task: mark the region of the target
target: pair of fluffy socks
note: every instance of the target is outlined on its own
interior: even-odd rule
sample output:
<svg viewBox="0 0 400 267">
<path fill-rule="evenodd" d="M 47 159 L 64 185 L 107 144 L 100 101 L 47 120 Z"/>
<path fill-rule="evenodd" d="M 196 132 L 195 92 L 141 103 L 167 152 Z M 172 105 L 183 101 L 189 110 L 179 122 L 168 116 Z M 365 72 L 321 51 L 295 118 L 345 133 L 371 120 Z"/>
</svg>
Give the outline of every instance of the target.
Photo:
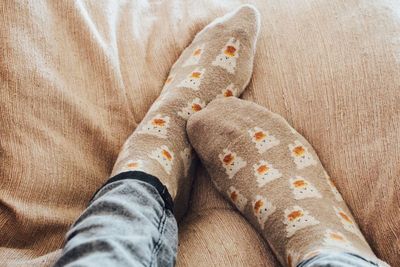
<svg viewBox="0 0 400 267">
<path fill-rule="evenodd" d="M 123 146 L 113 170 L 112 176 L 125 171 L 141 171 L 157 177 L 167 188 L 173 199 L 190 191 L 189 169 L 193 161 L 192 144 L 219 190 L 228 197 L 269 243 L 283 265 L 294 266 L 302 260 L 325 250 L 341 250 L 355 252 L 371 259 L 375 257 L 358 229 L 345 204 L 324 170 L 311 146 L 281 118 L 252 103 L 238 100 L 233 97 L 242 93 L 251 78 L 259 22 L 258 12 L 252 7 L 246 5 L 231 13 L 214 21 L 200 32 L 174 65 L 166 81 L 161 94 L 138 127 Z M 215 98 L 219 98 L 206 108 L 207 104 Z"/>
</svg>

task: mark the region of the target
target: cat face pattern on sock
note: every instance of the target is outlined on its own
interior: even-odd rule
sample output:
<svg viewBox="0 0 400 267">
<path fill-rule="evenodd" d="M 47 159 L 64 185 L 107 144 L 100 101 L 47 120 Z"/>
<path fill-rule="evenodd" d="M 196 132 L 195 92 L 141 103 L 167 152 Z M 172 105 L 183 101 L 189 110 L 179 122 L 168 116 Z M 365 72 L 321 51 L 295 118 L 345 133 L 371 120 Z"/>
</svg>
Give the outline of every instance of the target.
<svg viewBox="0 0 400 267">
<path fill-rule="evenodd" d="M 321 194 L 318 191 L 311 183 L 302 177 L 300 176 L 297 176 L 290 178 L 289 183 L 293 193 L 295 199 L 300 200 L 300 199 L 311 198 L 322 198 Z"/>
<path fill-rule="evenodd" d="M 344 212 L 342 208 L 333 206 L 335 207 L 333 207 L 336 213 L 340 220 L 340 221 L 343 225 L 344 229 L 362 238 L 362 235 L 358 227 L 348 214 L 345 212 Z"/>
<path fill-rule="evenodd" d="M 254 173 L 255 176 L 258 184 L 258 187 L 262 187 L 266 184 L 272 181 L 281 177 L 282 177 L 282 174 L 270 164 L 264 160 L 262 160 L 255 164 L 253 165 Z"/>
<path fill-rule="evenodd" d="M 261 229 L 264 229 L 264 226 L 270 215 L 271 215 L 276 211 L 276 207 L 269 201 L 264 197 L 257 194 L 252 202 L 252 207 L 254 215 L 257 219 L 259 224 L 260 224 Z"/>
<path fill-rule="evenodd" d="M 194 65 L 198 65 L 199 63 L 204 50 L 205 44 L 201 44 L 203 45 L 196 46 L 195 48 L 187 60 L 183 63 L 183 67 L 191 66 Z"/>
<path fill-rule="evenodd" d="M 205 72 L 205 68 L 196 67 L 191 73 L 190 71 L 189 75 L 179 84 L 179 87 L 188 88 L 193 89 L 191 90 L 197 91 L 200 89 L 200 85 L 203 78 L 204 78 Z"/>
<path fill-rule="evenodd" d="M 163 145 L 162 146 L 151 152 L 152 153 L 148 156 L 151 158 L 157 160 L 166 172 L 166 173 L 170 174 L 171 172 L 172 167 L 174 159 L 174 154 L 167 146 Z"/>
<path fill-rule="evenodd" d="M 235 188 L 234 186 L 230 186 L 227 192 L 228 195 L 233 204 L 234 204 L 239 211 L 243 212 L 248 201 L 240 192 L 240 191 Z"/>
<path fill-rule="evenodd" d="M 229 179 L 232 179 L 239 170 L 246 166 L 246 162 L 234 152 L 231 151 L 227 149 L 224 149 L 222 154 L 219 154 L 219 158 L 221 162 L 223 167 L 225 169 L 227 176 L 228 174 Z"/>
<path fill-rule="evenodd" d="M 297 231 L 302 229 L 308 227 L 319 224 L 319 221 L 312 216 L 310 215 L 309 211 L 305 210 L 299 206 L 296 205 L 291 208 L 287 208 L 284 212 L 284 224 L 286 225 L 287 237 L 290 237 L 294 235 Z"/>
<path fill-rule="evenodd" d="M 238 96 L 238 90 L 233 83 L 232 83 L 227 86 L 227 87 L 222 90 L 221 89 L 221 94 L 217 95 L 217 98 L 224 97 Z"/>
<path fill-rule="evenodd" d="M 237 58 L 239 57 L 240 42 L 239 40 L 232 37 L 227 43 L 221 51 L 221 52 L 212 63 L 212 65 L 221 67 L 233 75 L 235 72 Z"/>
<path fill-rule="evenodd" d="M 327 229 L 324 236 L 324 245 L 327 247 L 331 247 L 345 250 L 350 251 L 354 251 L 355 249 L 350 241 L 341 232 L 330 230 L 332 229 Z"/>
<path fill-rule="evenodd" d="M 293 160 L 299 170 L 307 167 L 309 166 L 316 165 L 317 162 L 316 162 L 311 154 L 308 150 L 300 141 L 296 140 L 293 144 L 289 144 L 289 150 L 293 159 Z"/>
<path fill-rule="evenodd" d="M 199 99 L 200 98 L 195 98 L 184 107 L 177 113 L 179 116 L 185 120 L 186 120 L 192 115 L 196 112 L 200 111 L 201 110 L 206 106 L 205 102 Z"/>
<path fill-rule="evenodd" d="M 159 114 L 143 125 L 142 129 L 138 131 L 138 133 L 145 134 L 153 135 L 158 137 L 161 138 L 167 138 L 167 132 L 169 125 L 170 121 L 170 117 L 168 116 L 163 116 Z"/>
<path fill-rule="evenodd" d="M 275 136 L 270 135 L 268 131 L 265 131 L 259 127 L 255 127 L 252 129 L 248 130 L 248 132 L 253 143 L 255 143 L 257 149 L 260 154 L 264 153 L 265 152 L 269 149 L 275 146 L 279 145 L 280 141 L 274 137 Z"/>
</svg>

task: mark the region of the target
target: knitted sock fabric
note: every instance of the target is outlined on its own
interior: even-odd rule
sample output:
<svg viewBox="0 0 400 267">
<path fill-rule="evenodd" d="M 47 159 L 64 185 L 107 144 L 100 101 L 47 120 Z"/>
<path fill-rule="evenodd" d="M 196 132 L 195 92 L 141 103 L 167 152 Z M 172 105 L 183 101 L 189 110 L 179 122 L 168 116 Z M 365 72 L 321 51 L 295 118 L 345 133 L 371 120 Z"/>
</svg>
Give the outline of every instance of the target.
<svg viewBox="0 0 400 267">
<path fill-rule="evenodd" d="M 224 194 L 260 233 L 267 241 L 281 263 L 286 266 L 293 266 L 320 253 L 339 252 L 353 253 L 383 265 L 376 257 L 365 240 L 349 210 L 318 158 L 312 146 L 281 117 L 256 104 L 232 97 L 215 100 L 203 110 L 190 118 L 187 125 L 187 130 L 190 141 L 219 191 Z"/>
<path fill-rule="evenodd" d="M 139 170 L 157 177 L 167 188 L 173 199 L 179 194 L 188 194 L 190 187 L 189 171 L 193 160 L 192 149 L 186 135 L 186 121 L 192 115 L 205 107 L 214 98 L 241 94 L 251 78 L 256 43 L 259 27 L 259 17 L 258 12 L 253 6 L 243 5 L 235 11 L 215 20 L 198 33 L 191 44 L 184 51 L 172 68 L 160 96 L 151 107 L 141 123 L 125 143 L 119 155 L 112 172 L 112 176 L 125 171 Z"/>
</svg>

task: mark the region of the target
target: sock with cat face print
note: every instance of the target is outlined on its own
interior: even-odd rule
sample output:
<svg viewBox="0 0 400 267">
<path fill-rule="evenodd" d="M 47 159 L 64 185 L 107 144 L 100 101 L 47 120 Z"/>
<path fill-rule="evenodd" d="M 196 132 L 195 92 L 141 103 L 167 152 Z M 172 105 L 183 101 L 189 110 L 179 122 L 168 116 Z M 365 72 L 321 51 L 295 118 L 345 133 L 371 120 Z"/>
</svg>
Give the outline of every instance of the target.
<svg viewBox="0 0 400 267">
<path fill-rule="evenodd" d="M 187 130 L 190 141 L 218 190 L 230 200 L 236 207 L 255 227 L 267 241 L 281 263 L 286 266 L 295 266 L 302 261 L 324 252 L 350 252 L 383 265 L 375 256 L 361 233 L 344 201 L 324 169 L 311 145 L 281 117 L 254 103 L 231 97 L 212 101 L 206 108 L 192 116 L 187 122 Z"/>
<path fill-rule="evenodd" d="M 178 195 L 189 193 L 190 185 L 189 172 L 193 156 L 192 149 L 186 135 L 186 122 L 189 117 L 203 108 L 214 98 L 241 94 L 251 78 L 256 43 L 259 27 L 259 13 L 253 6 L 243 5 L 235 11 L 217 19 L 197 34 L 190 46 L 185 49 L 171 70 L 160 95 L 137 128 L 125 143 L 119 155 L 112 172 L 112 176 L 122 172 L 138 170 L 156 176 L 167 188 L 173 199 Z"/>
</svg>

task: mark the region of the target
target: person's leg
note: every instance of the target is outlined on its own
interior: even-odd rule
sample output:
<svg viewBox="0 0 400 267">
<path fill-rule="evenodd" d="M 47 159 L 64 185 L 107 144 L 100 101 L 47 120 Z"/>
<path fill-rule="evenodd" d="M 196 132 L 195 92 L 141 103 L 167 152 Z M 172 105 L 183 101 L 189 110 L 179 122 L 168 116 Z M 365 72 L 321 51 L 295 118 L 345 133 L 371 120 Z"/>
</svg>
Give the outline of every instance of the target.
<svg viewBox="0 0 400 267">
<path fill-rule="evenodd" d="M 173 207 L 172 201 L 166 189 L 157 178 L 141 172 L 126 172 L 118 175 L 109 180 L 97 193 L 88 207 L 71 228 L 67 235 L 66 243 L 62 255 L 55 264 L 56 267 L 61 266 L 174 266 L 177 250 L 177 224 L 172 211 Z"/>
<path fill-rule="evenodd" d="M 125 143 L 119 155 L 112 172 L 113 177 L 125 172 L 135 171 L 119 181 L 112 181 L 99 191 L 94 199 L 69 232 L 67 241 L 62 256 L 55 266 L 125 266 L 166 266 L 173 265 L 176 251 L 176 222 L 169 207 L 167 199 L 174 201 L 177 195 L 189 193 L 191 182 L 188 175 L 192 161 L 192 149 L 186 136 L 186 121 L 191 115 L 200 110 L 214 98 L 241 94 L 250 80 L 259 25 L 258 12 L 252 7 L 246 5 L 231 13 L 217 19 L 198 33 L 192 43 L 182 54 L 174 65 L 166 82 L 161 95 L 151 107 L 143 120 Z M 156 181 L 163 187 L 163 191 L 157 190 L 152 181 Z M 137 177 L 140 170 L 143 180 Z"/>
<path fill-rule="evenodd" d="M 113 169 L 112 176 L 124 170 L 140 170 L 158 177 L 167 188 L 174 200 L 179 195 L 187 195 L 190 190 L 191 181 L 189 171 L 192 164 L 194 155 L 186 134 L 186 122 L 189 117 L 203 108 L 214 98 L 232 95 L 239 95 L 243 92 L 251 77 L 259 24 L 258 12 L 253 7 L 245 5 L 235 11 L 215 20 L 196 35 L 192 43 L 182 54 L 172 68 L 160 96 L 151 107 L 145 117 L 125 143 Z"/>
<path fill-rule="evenodd" d="M 281 263 L 288 266 L 296 266 L 302 262 L 318 256 L 308 263 L 303 263 L 303 266 L 337 266 L 327 263 L 333 253 L 343 253 L 336 263 L 342 260 L 344 265 L 346 261 L 353 262 L 358 259 L 351 258 L 351 254 L 367 260 L 363 266 L 369 262 L 383 264 L 375 256 L 358 227 L 347 206 L 326 172 L 311 145 L 281 117 L 254 103 L 231 97 L 212 101 L 204 110 L 193 115 L 188 121 L 187 130 L 190 141 L 216 186 L 256 228 L 269 244 Z"/>
</svg>

